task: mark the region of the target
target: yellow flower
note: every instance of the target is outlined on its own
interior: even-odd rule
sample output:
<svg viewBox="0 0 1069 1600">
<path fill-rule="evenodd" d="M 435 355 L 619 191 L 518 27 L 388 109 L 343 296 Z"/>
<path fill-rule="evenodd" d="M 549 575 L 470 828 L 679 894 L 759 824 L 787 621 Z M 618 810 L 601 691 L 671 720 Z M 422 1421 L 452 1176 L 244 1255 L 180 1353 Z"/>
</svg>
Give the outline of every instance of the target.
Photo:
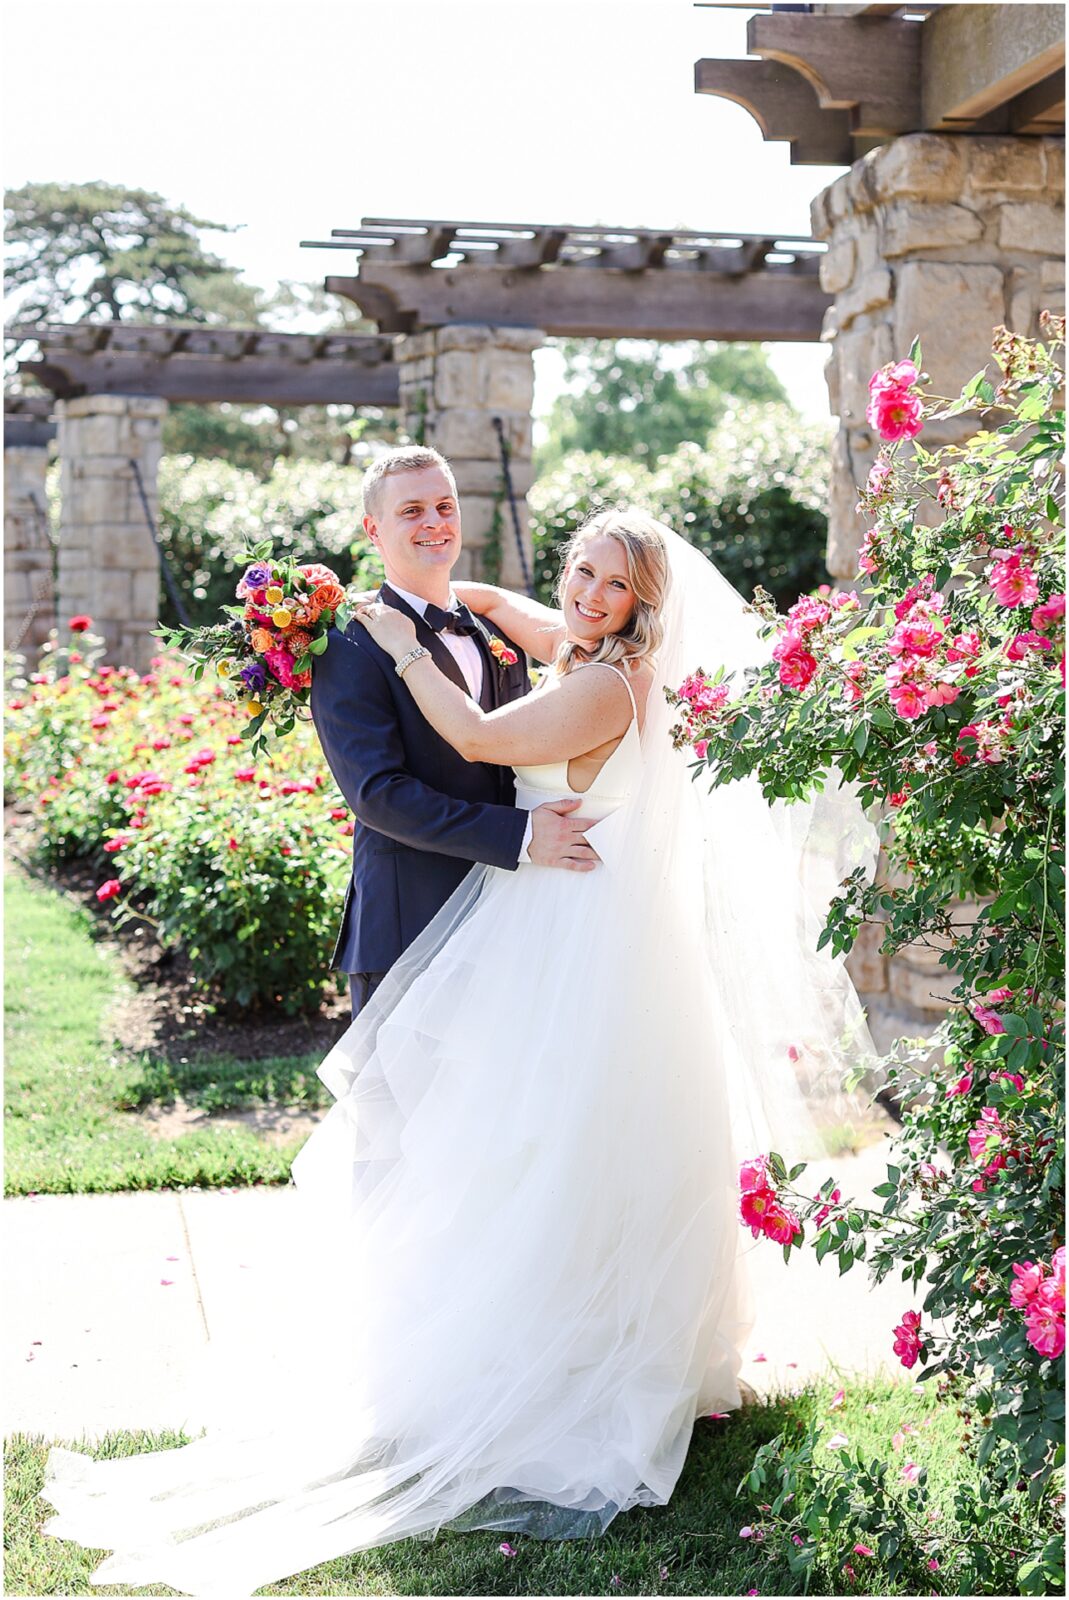
<svg viewBox="0 0 1069 1600">
<path fill-rule="evenodd" d="M 279 585 L 275 584 L 266 588 L 265 595 L 268 604 L 275 605 L 282 601 L 284 597 L 284 590 Z"/>
<path fill-rule="evenodd" d="M 284 607 L 280 607 L 272 612 L 272 619 L 276 626 L 282 629 L 289 627 L 293 620 L 292 613 Z"/>
<path fill-rule="evenodd" d="M 217 674 L 221 677 L 225 678 L 231 675 L 233 668 L 233 663 L 228 659 L 223 659 L 218 662 L 217 667 Z"/>
<path fill-rule="evenodd" d="M 263 709 L 262 704 L 254 699 L 246 703 L 246 709 L 247 713 L 250 717 L 254 717 L 260 714 Z"/>
</svg>

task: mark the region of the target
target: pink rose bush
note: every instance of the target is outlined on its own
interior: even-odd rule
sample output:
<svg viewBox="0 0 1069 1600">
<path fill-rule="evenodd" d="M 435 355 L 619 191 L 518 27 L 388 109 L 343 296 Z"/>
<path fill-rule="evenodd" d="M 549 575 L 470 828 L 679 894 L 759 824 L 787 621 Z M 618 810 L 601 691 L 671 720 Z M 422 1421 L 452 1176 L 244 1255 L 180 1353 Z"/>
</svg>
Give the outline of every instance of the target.
<svg viewBox="0 0 1069 1600">
<path fill-rule="evenodd" d="M 855 588 L 801 596 L 783 615 L 760 589 L 751 606 L 765 621 L 769 652 L 724 689 L 724 673 L 692 673 L 673 737 L 714 786 L 754 775 L 768 797 L 808 799 L 834 772 L 851 785 L 878 826 L 884 853 L 875 879 L 857 868 L 840 883 L 817 944 L 844 956 L 865 924 L 878 928 L 884 954 L 926 947 L 943 969 L 946 1017 L 926 1038 L 897 1040 L 880 1065 L 885 1088 L 902 1108 L 903 1129 L 874 1204 L 858 1205 L 831 1179 L 816 1196 L 772 1155 L 743 1164 L 739 1221 L 760 1237 L 836 1257 L 842 1272 L 864 1259 L 877 1282 L 897 1272 L 924 1296 L 888 1332 L 889 1348 L 963 1419 L 963 1450 L 972 1455 L 989 1528 L 981 1551 L 965 1512 L 959 1539 L 936 1568 L 952 1592 L 1038 1592 L 1036 1572 L 1061 1593 L 1050 1551 L 1064 1416 L 1064 773 L 1065 605 L 1062 376 L 1053 348 L 1064 340 L 1063 322 L 1045 315 L 1046 343 L 997 330 L 994 347 L 998 378 L 979 372 L 957 400 L 934 399 L 925 392 L 919 353 L 874 375 L 868 419 L 884 443 L 858 494 L 860 554 Z M 977 435 L 963 444 L 920 452 L 913 447 L 927 420 L 978 411 Z M 866 1501 L 861 1468 L 843 1467 L 852 1515 Z M 1023 1531 L 1016 1510 L 1025 1489 L 1037 1524 Z M 770 1460 L 798 1461 L 782 1441 Z M 715 684 L 718 702 L 704 710 L 703 693 Z M 903 1489 L 924 1497 L 922 1474 Z"/>
</svg>

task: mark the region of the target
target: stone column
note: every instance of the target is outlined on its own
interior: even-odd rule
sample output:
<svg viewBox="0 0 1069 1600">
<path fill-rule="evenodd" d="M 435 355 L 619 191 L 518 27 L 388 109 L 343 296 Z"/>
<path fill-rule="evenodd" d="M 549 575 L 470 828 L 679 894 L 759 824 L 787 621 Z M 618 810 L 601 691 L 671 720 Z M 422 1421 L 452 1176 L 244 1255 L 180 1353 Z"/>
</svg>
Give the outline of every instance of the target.
<svg viewBox="0 0 1069 1600">
<path fill-rule="evenodd" d="M 834 447 L 827 562 L 834 577 L 852 579 L 865 522 L 856 514 L 856 485 L 863 484 L 880 445 L 865 421 L 869 377 L 878 366 L 907 355 L 914 335 L 921 337 L 924 366 L 937 393 L 951 396 L 990 359 L 991 331 L 1001 323 L 1026 336 L 1036 336 L 1040 310 L 1064 311 L 1064 143 L 1063 139 L 916 133 L 874 149 L 812 202 L 812 232 L 829 243 L 821 268 L 822 286 L 836 297 L 823 334 L 832 347 L 826 371 L 832 410 L 841 421 Z M 966 415 L 925 429 L 925 444 L 957 442 L 976 430 L 976 417 Z"/>
<path fill-rule="evenodd" d="M 4 648 L 32 656 L 45 641 L 56 622 L 56 610 L 52 544 L 49 536 L 46 491 L 48 449 L 46 444 L 4 444 Z"/>
<path fill-rule="evenodd" d="M 493 420 L 499 417 L 509 449 L 510 471 L 529 570 L 533 571 L 533 555 L 525 497 L 532 480 L 531 453 L 533 378 L 532 353 L 545 338 L 538 330 L 463 324 L 447 326 L 407 336 L 394 353 L 399 367 L 400 403 L 409 435 L 437 449 L 449 460 L 456 478 L 462 514 L 464 549 L 455 576 L 523 588 L 523 573 L 504 484 L 500 444 Z"/>
<path fill-rule="evenodd" d="M 841 422 L 833 449 L 827 565 L 844 586 L 865 587 L 856 577 L 856 559 L 866 523 L 856 511 L 857 494 L 881 445 L 865 421 L 869 378 L 880 365 L 907 356 L 913 337 L 920 335 L 924 367 L 936 392 L 950 396 L 989 361 L 993 328 L 1001 324 L 1028 336 L 1037 336 L 1040 310 L 1064 311 L 1064 142 L 1060 139 L 918 133 L 902 137 L 871 151 L 812 202 L 812 232 L 829 243 L 821 268 L 822 286 L 836 297 L 823 333 L 831 349 L 826 372 L 833 411 Z M 897 1036 L 929 1036 L 945 1014 L 955 976 L 938 963 L 938 950 L 916 944 L 891 959 L 879 953 L 884 928 L 878 923 L 863 928 L 846 963 L 866 1008 L 874 1041 L 885 1052 Z M 926 427 L 922 441 L 929 446 L 962 441 L 976 430 L 977 418 L 969 414 Z M 978 914 L 975 902 L 955 907 L 957 921 Z M 887 879 L 887 859 L 881 856 L 880 875 Z"/>
<path fill-rule="evenodd" d="M 157 472 L 161 451 L 161 425 L 168 406 L 166 400 L 133 396 L 91 395 L 58 402 L 62 502 L 58 570 L 59 608 L 62 617 L 81 612 L 93 617 L 94 630 L 105 638 L 109 660 L 144 671 L 160 643 L 149 634 L 159 621 L 160 568 L 131 463 L 137 463 L 154 520 L 157 516 Z"/>
</svg>

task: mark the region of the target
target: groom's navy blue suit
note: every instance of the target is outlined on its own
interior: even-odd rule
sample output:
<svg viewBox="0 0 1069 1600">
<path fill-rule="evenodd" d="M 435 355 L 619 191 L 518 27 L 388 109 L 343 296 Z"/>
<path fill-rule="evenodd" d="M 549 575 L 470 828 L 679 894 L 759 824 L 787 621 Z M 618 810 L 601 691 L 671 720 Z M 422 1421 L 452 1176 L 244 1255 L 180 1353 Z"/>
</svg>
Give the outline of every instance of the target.
<svg viewBox="0 0 1069 1600">
<path fill-rule="evenodd" d="M 388 655 L 355 619 L 343 633 L 331 628 L 326 651 L 314 662 L 310 709 L 330 769 L 354 815 L 352 874 L 331 966 L 353 975 L 381 975 L 420 934 L 476 862 L 515 869 L 525 833 L 527 813 L 516 809 L 512 769 L 467 761 L 428 725 Z M 530 686 L 525 655 L 509 640 L 504 640 L 518 657 L 514 665 L 502 666 L 488 648 L 488 633 L 481 628 L 474 636 L 484 662 L 481 707 L 490 711 L 525 694 Z M 413 618 L 418 639 L 447 677 L 468 691 L 458 664 L 438 634 L 385 584 L 379 598 Z M 354 1007 L 371 990 L 353 981 Z"/>
</svg>

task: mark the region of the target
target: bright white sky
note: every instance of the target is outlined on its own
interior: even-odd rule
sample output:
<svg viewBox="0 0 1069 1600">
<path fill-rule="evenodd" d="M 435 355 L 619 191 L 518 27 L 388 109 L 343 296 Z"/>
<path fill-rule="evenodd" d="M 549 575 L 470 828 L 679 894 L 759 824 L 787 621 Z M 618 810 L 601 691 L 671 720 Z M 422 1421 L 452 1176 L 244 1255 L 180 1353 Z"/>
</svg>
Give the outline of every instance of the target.
<svg viewBox="0 0 1069 1600">
<path fill-rule="evenodd" d="M 740 107 L 693 91 L 693 65 L 700 56 L 745 57 L 746 10 L 696 7 L 690 0 L 183 0 L 47 0 L 8 0 L 3 9 L 7 64 L 3 100 L 5 183 L 102 180 L 151 189 L 211 220 L 241 224 L 236 235 L 207 235 L 210 245 L 259 285 L 348 271 L 356 258 L 341 251 L 301 251 L 298 243 L 372 216 L 628 225 L 809 234 L 809 198 L 843 169 L 790 166 L 786 144 L 765 144 L 755 123 Z M 772 362 L 805 415 L 828 417 L 820 345 L 772 346 Z M 559 382 L 559 358 L 540 353 L 536 410 L 544 410 Z"/>
</svg>

